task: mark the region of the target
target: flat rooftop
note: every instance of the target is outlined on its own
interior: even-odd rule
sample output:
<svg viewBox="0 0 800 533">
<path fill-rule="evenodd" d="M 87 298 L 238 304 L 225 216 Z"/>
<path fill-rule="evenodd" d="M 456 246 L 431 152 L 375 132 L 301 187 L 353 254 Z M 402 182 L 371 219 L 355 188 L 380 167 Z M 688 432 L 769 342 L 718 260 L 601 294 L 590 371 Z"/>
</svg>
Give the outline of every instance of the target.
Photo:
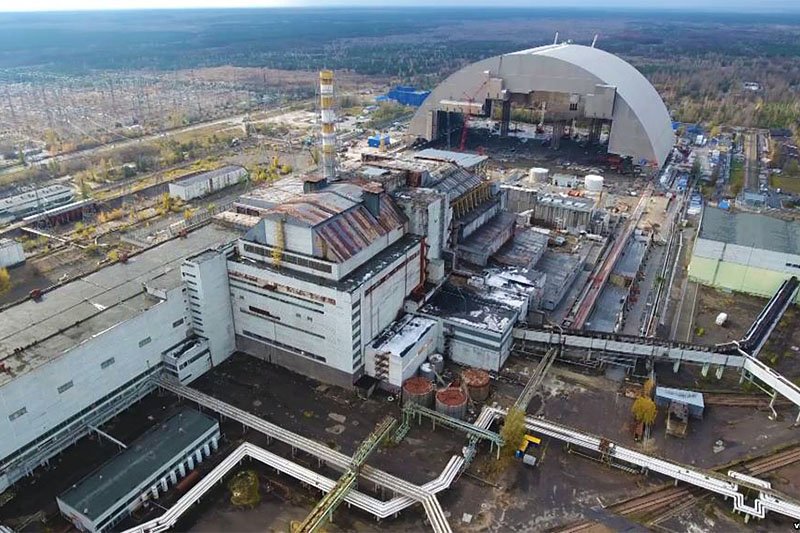
<svg viewBox="0 0 800 533">
<path fill-rule="evenodd" d="M 733 213 L 715 207 L 706 207 L 701 224 L 699 238 L 750 247 L 764 249 L 781 253 L 800 255 L 800 223 L 787 221 L 761 214 L 741 212 Z"/>
<path fill-rule="evenodd" d="M 117 263 L 67 283 L 45 293 L 39 302 L 28 299 L 12 305 L 0 311 L 0 359 L 6 366 L 6 372 L 0 373 L 0 386 L 52 360 L 93 336 L 133 317 L 162 301 L 145 293 L 144 284 L 155 280 L 154 286 L 161 288 L 175 287 L 179 282 L 178 271 L 183 258 L 234 240 L 239 236 L 239 232 L 214 225 L 206 225 L 188 234 L 187 238 L 176 238 L 133 256 L 125 264 Z"/>
<path fill-rule="evenodd" d="M 297 176 L 290 176 L 281 179 L 273 183 L 256 188 L 239 197 L 238 203 L 254 207 L 265 209 L 273 207 L 303 194 L 303 180 Z"/>
<path fill-rule="evenodd" d="M 164 422 L 152 428 L 124 450 L 58 497 L 63 502 L 92 521 L 96 521 L 107 511 L 121 501 L 126 501 L 132 492 L 167 465 L 171 461 L 183 453 L 196 441 L 210 430 L 218 426 L 218 421 L 196 410 L 186 408 Z"/>
<path fill-rule="evenodd" d="M 429 148 L 420 151 L 413 155 L 414 159 L 419 159 L 453 163 L 465 168 L 469 169 L 482 163 L 489 159 L 488 156 L 468 153 Z"/>
<path fill-rule="evenodd" d="M 391 353 L 401 357 L 405 356 L 416 343 L 431 329 L 436 326 L 436 321 L 431 319 L 426 318 L 419 316 L 408 315 L 390 325 L 373 343 L 373 347 L 380 353 Z"/>
<path fill-rule="evenodd" d="M 479 290 L 468 286 L 455 286 L 448 283 L 441 288 L 420 311 L 422 314 L 439 317 L 455 322 L 501 334 L 513 326 L 518 314 L 518 310 L 509 305 L 494 301 L 481 294 Z"/>
<path fill-rule="evenodd" d="M 528 268 L 540 260 L 547 248 L 549 236 L 529 228 L 519 227 L 515 230 L 514 235 L 510 242 L 505 244 L 498 252 L 493 255 L 494 260 L 500 264 L 524 268 Z"/>
<path fill-rule="evenodd" d="M 622 255 L 618 259 L 612 271 L 614 274 L 628 278 L 632 278 L 636 276 L 642 263 L 644 256 L 647 250 L 647 239 L 633 235 L 626 244 Z"/>
</svg>

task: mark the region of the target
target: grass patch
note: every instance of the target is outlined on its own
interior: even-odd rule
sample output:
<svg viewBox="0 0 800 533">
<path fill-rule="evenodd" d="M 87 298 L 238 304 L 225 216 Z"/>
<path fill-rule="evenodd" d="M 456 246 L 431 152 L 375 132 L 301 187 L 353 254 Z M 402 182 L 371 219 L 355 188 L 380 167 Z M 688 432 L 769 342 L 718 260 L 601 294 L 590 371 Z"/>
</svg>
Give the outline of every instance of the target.
<svg viewBox="0 0 800 533">
<path fill-rule="evenodd" d="M 730 191 L 734 194 L 738 194 L 742 189 L 744 185 L 745 173 L 743 162 L 734 160 L 731 165 L 729 185 Z"/>
<path fill-rule="evenodd" d="M 770 176 L 770 185 L 774 188 L 780 188 L 784 192 L 796 194 L 800 194 L 800 177 L 792 177 L 777 175 Z"/>
</svg>

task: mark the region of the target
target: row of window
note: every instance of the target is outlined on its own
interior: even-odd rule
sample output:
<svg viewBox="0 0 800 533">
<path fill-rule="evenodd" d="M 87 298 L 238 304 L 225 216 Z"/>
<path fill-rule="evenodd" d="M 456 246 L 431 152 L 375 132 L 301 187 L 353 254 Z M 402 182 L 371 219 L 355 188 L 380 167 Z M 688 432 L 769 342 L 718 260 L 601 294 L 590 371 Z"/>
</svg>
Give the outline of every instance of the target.
<svg viewBox="0 0 800 533">
<path fill-rule="evenodd" d="M 70 389 L 75 385 L 72 379 L 66 383 L 56 388 L 59 394 L 63 393 Z M 24 407 L 9 415 L 9 420 L 12 421 L 22 416 L 27 413 L 27 409 Z M 105 369 L 115 363 L 115 359 L 113 357 L 102 362 L 101 363 L 101 369 Z"/>
<path fill-rule="evenodd" d="M 326 273 L 332 273 L 332 265 L 308 259 L 303 257 L 291 255 L 284 252 L 281 253 L 281 262 L 295 265 Z M 264 257 L 273 257 L 273 251 L 271 248 L 259 246 L 255 246 L 250 244 L 245 244 L 244 249 L 246 252 L 255 254 Z"/>
<path fill-rule="evenodd" d="M 317 305 L 321 307 L 325 304 L 336 305 L 336 300 L 332 298 L 289 286 L 281 285 L 244 273 L 233 270 L 229 272 L 229 276 L 236 279 L 241 282 L 265 290 L 291 296 L 302 300 L 306 303 Z"/>
<path fill-rule="evenodd" d="M 109 400 L 119 395 L 124 391 L 137 385 L 155 373 L 161 370 L 162 366 L 161 361 L 159 363 L 97 400 L 79 412 L 54 427 L 45 433 L 21 447 L 13 453 L 1 460 L 6 464 L 15 459 L 28 449 L 39 444 L 44 442 L 54 435 L 85 415 L 89 412 L 94 410 Z M 8 417 L 12 421 L 27 413 L 26 407 L 23 407 L 13 413 Z"/>
<path fill-rule="evenodd" d="M 277 325 L 291 329 L 320 339 L 325 341 L 325 336 L 281 322 L 279 317 L 276 317 L 267 311 L 250 306 L 249 309 L 258 311 L 250 311 L 241 307 L 239 308 L 240 312 L 275 323 Z"/>
<path fill-rule="evenodd" d="M 324 314 L 324 310 L 309 307 L 284 299 L 268 295 L 242 286 L 231 282 L 230 286 L 237 289 L 261 296 L 261 297 L 276 301 L 297 307 L 316 313 L 320 314 Z M 303 300 L 304 303 L 310 303 L 315 304 L 315 302 L 307 302 Z"/>
</svg>

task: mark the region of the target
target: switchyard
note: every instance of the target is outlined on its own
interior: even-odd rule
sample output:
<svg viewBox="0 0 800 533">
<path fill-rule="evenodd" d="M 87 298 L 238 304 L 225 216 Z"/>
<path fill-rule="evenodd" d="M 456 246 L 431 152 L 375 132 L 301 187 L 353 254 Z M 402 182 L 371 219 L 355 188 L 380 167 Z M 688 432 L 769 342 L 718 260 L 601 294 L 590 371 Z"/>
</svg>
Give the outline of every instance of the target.
<svg viewBox="0 0 800 533">
<path fill-rule="evenodd" d="M 319 168 L 280 176 L 275 158 L 266 184 L 237 164 L 196 170 L 152 186 L 146 210 L 124 191 L 118 200 L 126 226 L 108 220 L 64 231 L 55 228 L 88 204 L 57 188 L 5 201 L 11 237 L 21 230 L 48 240 L 60 251 L 108 245 L 106 234 L 120 232 L 120 246 L 90 269 L 34 290 L 0 309 L 0 407 L 0 509 L 0 523 L 21 531 L 37 516 L 49 527 L 138 532 L 225 529 L 235 515 L 238 529 L 346 530 L 432 531 L 586 529 L 594 522 L 621 529 L 634 519 L 647 526 L 669 522 L 667 508 L 690 509 L 701 495 L 713 495 L 721 513 L 778 527 L 800 518 L 800 504 L 789 488 L 767 476 L 800 461 L 793 439 L 800 416 L 800 388 L 764 354 L 774 332 L 793 319 L 800 283 L 792 269 L 791 225 L 753 218 L 773 231 L 762 248 L 786 260 L 786 269 L 744 259 L 742 249 L 760 250 L 745 228 L 747 216 L 696 212 L 687 170 L 689 156 L 675 148 L 669 114 L 654 88 L 628 63 L 594 47 L 558 43 L 495 57 L 465 67 L 429 93 L 398 86 L 391 97 L 420 107 L 403 136 L 378 134 L 377 143 L 338 132 L 336 78 L 328 69 L 319 74 L 317 113 L 301 112 L 319 136 Z M 740 334 L 716 332 L 721 342 L 679 341 L 667 332 L 687 306 L 694 321 L 691 282 L 769 297 Z M 597 166 L 572 165 L 509 171 L 491 147 L 469 152 L 470 129 L 484 128 L 501 139 L 516 135 L 519 144 L 536 143 L 554 153 L 582 143 L 616 176 L 609 180 Z M 250 479 L 262 501 L 240 510 L 228 493 L 231 479 Z M 510 112 L 521 107 L 540 116 L 527 137 L 511 129 Z M 18 242 L 3 240 L 4 264 L 29 263 Z M 341 157 L 343 145 L 364 142 L 356 157 Z M 769 271 L 760 282 L 745 278 Z"/>
</svg>

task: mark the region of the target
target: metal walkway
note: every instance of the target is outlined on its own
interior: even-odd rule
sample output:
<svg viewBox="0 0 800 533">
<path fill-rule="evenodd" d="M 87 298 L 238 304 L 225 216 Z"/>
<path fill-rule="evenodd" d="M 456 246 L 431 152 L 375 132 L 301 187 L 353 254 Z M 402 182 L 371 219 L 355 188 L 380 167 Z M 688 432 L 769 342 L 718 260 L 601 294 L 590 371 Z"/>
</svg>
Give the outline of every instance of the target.
<svg viewBox="0 0 800 533">
<path fill-rule="evenodd" d="M 573 445 L 600 453 L 608 457 L 640 467 L 643 472 L 653 471 L 672 478 L 677 481 L 682 481 L 723 496 L 732 498 L 734 510 L 743 513 L 748 517 L 764 518 L 767 511 L 773 511 L 800 520 L 800 503 L 774 490 L 767 482 L 731 471 L 725 475 L 680 464 L 647 455 L 619 445 L 609 440 L 576 430 L 568 426 L 529 416 L 525 420 L 528 429 Z M 490 425 L 494 418 L 505 416 L 506 411 L 498 408 L 486 407 L 480 416 L 481 422 Z M 484 412 L 490 413 L 484 417 Z"/>
<path fill-rule="evenodd" d="M 448 427 L 465 433 L 476 441 L 481 440 L 485 440 L 489 442 L 492 447 L 496 446 L 498 454 L 504 442 L 500 435 L 487 429 L 465 421 L 448 416 L 415 403 L 408 403 L 403 407 L 404 423 L 407 426 L 411 418 L 418 417 L 420 423 L 423 416 L 432 420 L 434 430 L 437 423 L 442 426 Z"/>
<path fill-rule="evenodd" d="M 418 502 L 422 503 L 434 531 L 438 533 L 446 533 L 452 530 L 435 495 L 450 486 L 461 468 L 463 457 L 453 456 L 441 475 L 436 479 L 422 486 L 413 484 L 365 464 L 360 472 L 362 477 L 378 486 L 385 487 L 399 496 L 381 504 L 378 509 L 362 508 L 380 518 L 391 516 Z M 294 433 L 203 393 L 162 377 L 157 380 L 158 386 L 175 394 L 195 402 L 231 419 L 235 420 L 267 436 L 288 444 L 294 449 L 300 449 L 337 468 L 347 470 L 353 459 L 318 442 Z M 344 501 L 350 501 L 348 495 Z"/>
<path fill-rule="evenodd" d="M 391 417 L 387 417 L 380 421 L 378 425 L 359 446 L 354 454 L 350 467 L 327 494 L 318 503 L 293 533 L 312 533 L 317 531 L 326 520 L 330 520 L 334 511 L 352 488 L 356 484 L 360 469 L 369 456 L 396 424 L 396 420 Z"/>
</svg>

